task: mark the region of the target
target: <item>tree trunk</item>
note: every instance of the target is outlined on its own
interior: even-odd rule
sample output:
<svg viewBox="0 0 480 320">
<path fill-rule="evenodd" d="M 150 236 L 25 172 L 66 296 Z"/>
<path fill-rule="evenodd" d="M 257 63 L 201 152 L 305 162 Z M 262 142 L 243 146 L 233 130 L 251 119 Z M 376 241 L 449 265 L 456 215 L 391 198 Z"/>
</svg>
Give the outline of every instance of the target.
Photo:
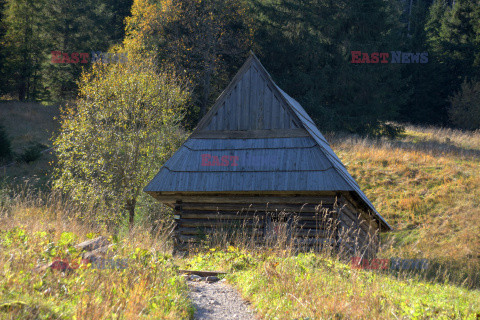
<svg viewBox="0 0 480 320">
<path fill-rule="evenodd" d="M 136 200 L 134 199 L 132 199 L 127 201 L 126 207 L 129 214 L 129 226 L 130 232 L 133 228 L 134 224 L 135 208 L 136 204 Z"/>
</svg>

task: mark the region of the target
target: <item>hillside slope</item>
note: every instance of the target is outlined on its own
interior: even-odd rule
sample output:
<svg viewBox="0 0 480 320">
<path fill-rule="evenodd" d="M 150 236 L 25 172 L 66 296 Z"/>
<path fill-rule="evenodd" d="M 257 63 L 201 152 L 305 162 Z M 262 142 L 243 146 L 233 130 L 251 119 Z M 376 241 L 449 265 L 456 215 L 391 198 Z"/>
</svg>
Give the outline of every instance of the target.
<svg viewBox="0 0 480 320">
<path fill-rule="evenodd" d="M 468 278 L 467 283 L 474 286 L 480 286 L 480 133 L 466 133 L 453 130 L 407 126 L 406 134 L 393 141 L 383 140 L 377 141 L 352 137 L 338 136 L 330 137 L 334 149 L 379 211 L 396 230 L 384 236 L 382 255 L 429 259 L 449 266 L 457 271 L 458 280 Z"/>
<path fill-rule="evenodd" d="M 59 106 L 45 106 L 37 103 L 9 101 L 0 102 L 0 121 L 4 126 L 11 141 L 12 150 L 14 154 L 13 159 L 9 159 L 6 163 L 0 165 L 0 182 L 5 181 L 8 183 L 23 184 L 26 179 L 40 188 L 48 181 L 51 170 L 50 162 L 55 158 L 49 152 L 45 152 L 34 161 L 27 163 L 20 158 L 29 150 L 48 150 L 52 145 L 51 138 L 53 134 L 59 127 L 56 119 L 59 115 Z M 7 163 L 9 166 L 2 166 Z"/>
<path fill-rule="evenodd" d="M 378 210 L 395 229 L 392 233 L 384 235 L 382 255 L 390 257 L 395 256 L 415 258 L 426 258 L 441 262 L 446 260 L 457 269 L 466 270 L 464 276 L 470 276 L 469 284 L 479 283 L 480 266 L 480 161 L 480 132 L 463 132 L 456 130 L 407 126 L 404 134 L 394 140 L 383 139 L 375 140 L 340 134 L 326 135 L 332 147 Z M 40 143 L 46 148 L 51 146 L 51 137 L 54 131 L 58 129 L 58 120 L 53 119 L 59 115 L 59 108 L 32 103 L 2 102 L 0 106 L 0 116 L 11 138 L 14 151 L 19 153 L 33 143 Z M 47 181 L 51 172 L 53 156 L 47 153 L 38 160 L 28 163 L 17 163 L 0 171 L 0 178 L 9 181 L 38 180 L 36 185 L 41 185 Z"/>
</svg>

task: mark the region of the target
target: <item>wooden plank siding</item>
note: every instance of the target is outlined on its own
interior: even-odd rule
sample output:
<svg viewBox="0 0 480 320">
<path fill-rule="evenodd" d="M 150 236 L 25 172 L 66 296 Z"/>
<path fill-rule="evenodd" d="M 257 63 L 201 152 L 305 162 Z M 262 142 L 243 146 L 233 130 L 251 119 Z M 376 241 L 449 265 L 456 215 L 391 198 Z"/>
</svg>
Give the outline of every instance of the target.
<svg viewBox="0 0 480 320">
<path fill-rule="evenodd" d="M 242 241 L 253 241 L 258 244 L 266 243 L 271 235 L 271 225 L 279 222 L 288 224 L 288 234 L 290 244 L 307 248 L 327 243 L 333 246 L 338 242 L 338 221 L 339 209 L 337 197 L 333 196 L 315 197 L 283 197 L 273 196 L 269 198 L 259 197 L 217 198 L 217 203 L 201 202 L 193 202 L 177 200 L 175 204 L 175 214 L 177 226 L 175 230 L 175 235 L 177 242 L 177 250 L 201 243 L 208 237 L 220 237 L 224 240 L 230 237 L 243 236 Z M 253 204 L 240 203 L 240 201 L 253 200 Z M 313 204 L 321 199 L 322 205 Z M 269 204 L 260 204 L 264 202 Z"/>
</svg>

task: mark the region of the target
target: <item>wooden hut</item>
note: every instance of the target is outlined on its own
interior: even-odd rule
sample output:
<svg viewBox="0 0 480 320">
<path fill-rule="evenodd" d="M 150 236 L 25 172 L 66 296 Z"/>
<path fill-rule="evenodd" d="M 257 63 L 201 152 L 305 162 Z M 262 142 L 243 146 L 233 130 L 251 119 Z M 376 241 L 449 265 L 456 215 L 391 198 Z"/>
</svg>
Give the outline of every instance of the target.
<svg viewBox="0 0 480 320">
<path fill-rule="evenodd" d="M 203 236 L 223 230 L 231 230 L 240 224 L 251 227 L 259 245 L 276 232 L 279 223 L 287 229 L 295 243 L 313 245 L 326 243 L 347 248 L 351 254 L 375 254 L 379 231 L 387 231 L 392 228 L 379 214 L 331 148 L 312 120 L 299 103 L 277 86 L 255 55 L 251 55 L 190 136 L 177 151 L 163 166 L 144 191 L 175 210 L 176 225 L 175 230 L 176 247 L 182 249 L 188 242 L 196 242 Z M 326 233 L 327 224 L 330 232 Z"/>
</svg>

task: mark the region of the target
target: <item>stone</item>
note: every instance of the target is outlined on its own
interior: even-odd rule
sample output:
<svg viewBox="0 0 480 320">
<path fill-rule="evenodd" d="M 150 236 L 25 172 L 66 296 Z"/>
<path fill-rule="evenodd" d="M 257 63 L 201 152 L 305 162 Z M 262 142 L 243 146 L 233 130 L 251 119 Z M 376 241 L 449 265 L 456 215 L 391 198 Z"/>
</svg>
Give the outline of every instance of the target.
<svg viewBox="0 0 480 320">
<path fill-rule="evenodd" d="M 203 281 L 204 279 L 203 277 L 196 275 L 190 275 L 188 279 L 188 280 L 196 282 Z"/>
<path fill-rule="evenodd" d="M 205 277 L 207 278 L 205 279 L 207 283 L 212 283 L 216 282 L 220 280 L 218 277 L 214 276 L 207 276 L 209 277 Z"/>
<path fill-rule="evenodd" d="M 92 251 L 102 247 L 108 246 L 110 243 L 107 238 L 103 237 L 104 236 L 99 236 L 99 237 L 85 241 L 81 243 L 76 245 L 75 248 L 85 251 Z"/>
<path fill-rule="evenodd" d="M 113 244 L 109 244 L 111 245 L 107 245 L 86 253 L 82 254 L 82 258 L 84 259 L 88 259 L 89 261 L 93 263 L 94 262 L 100 258 L 104 258 L 108 256 L 109 252 L 109 249 L 112 248 Z M 111 253 L 110 251 L 110 255 L 113 255 L 112 251 Z"/>
</svg>

